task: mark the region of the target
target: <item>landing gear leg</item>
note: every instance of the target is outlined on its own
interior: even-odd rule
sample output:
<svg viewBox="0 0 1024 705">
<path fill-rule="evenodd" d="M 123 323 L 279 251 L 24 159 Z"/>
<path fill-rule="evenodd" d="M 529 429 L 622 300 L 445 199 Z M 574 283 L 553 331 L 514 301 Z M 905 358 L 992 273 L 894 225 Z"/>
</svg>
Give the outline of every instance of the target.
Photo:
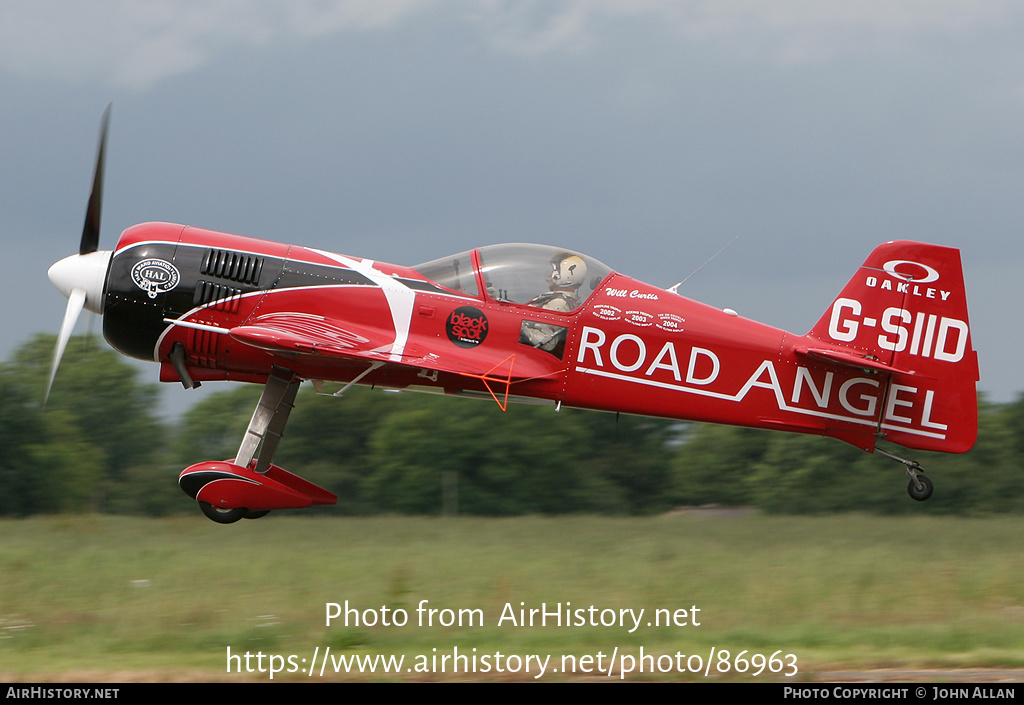
<svg viewBox="0 0 1024 705">
<path fill-rule="evenodd" d="M 256 455 L 257 448 L 261 449 L 255 470 L 258 474 L 266 474 L 274 453 L 279 443 L 292 408 L 301 382 L 290 370 L 275 367 L 267 382 L 235 459 L 234 464 L 247 468 Z"/>
<path fill-rule="evenodd" d="M 267 381 L 233 464 L 242 468 L 248 468 L 256 458 L 255 472 L 264 475 L 268 472 L 274 454 L 282 436 L 288 417 L 293 407 L 301 380 L 288 370 L 275 367 Z M 243 518 L 258 519 L 268 514 L 270 510 L 250 510 L 246 507 L 230 507 L 216 506 L 204 501 L 199 501 L 201 510 L 212 521 L 223 524 L 233 523 Z"/>
<path fill-rule="evenodd" d="M 179 477 L 179 485 L 184 492 L 197 501 L 206 516 L 217 523 L 232 523 L 242 519 L 258 519 L 273 509 L 295 509 L 337 503 L 336 495 L 271 463 L 294 403 L 301 381 L 292 371 L 282 368 L 273 368 L 234 461 L 207 461 L 194 464 L 184 469 Z"/>
<path fill-rule="evenodd" d="M 905 465 L 907 474 L 911 477 L 908 486 L 908 493 L 910 497 L 917 501 L 924 501 L 931 497 L 934 488 L 931 480 L 921 472 L 922 468 L 917 461 L 909 460 L 900 457 L 881 449 L 875 448 L 876 452 L 901 463 Z"/>
</svg>

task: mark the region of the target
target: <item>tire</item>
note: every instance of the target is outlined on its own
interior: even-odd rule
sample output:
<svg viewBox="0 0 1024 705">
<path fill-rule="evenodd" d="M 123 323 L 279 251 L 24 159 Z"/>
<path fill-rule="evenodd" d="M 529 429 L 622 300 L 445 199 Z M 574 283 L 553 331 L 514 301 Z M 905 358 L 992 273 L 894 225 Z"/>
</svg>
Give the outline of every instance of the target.
<svg viewBox="0 0 1024 705">
<path fill-rule="evenodd" d="M 198 503 L 205 516 L 215 522 L 222 524 L 230 524 L 236 522 L 244 517 L 248 514 L 248 510 L 244 507 L 240 508 L 224 509 L 216 508 L 206 502 L 200 501 Z"/>
<path fill-rule="evenodd" d="M 917 501 L 925 501 L 933 494 L 933 484 L 929 478 L 923 474 L 919 474 L 915 477 L 924 486 L 918 491 L 913 478 L 908 482 L 908 492 L 911 498 Z"/>
<path fill-rule="evenodd" d="M 262 510 L 258 511 L 248 511 L 245 515 L 245 519 L 258 519 L 263 517 L 270 513 L 271 510 Z"/>
</svg>

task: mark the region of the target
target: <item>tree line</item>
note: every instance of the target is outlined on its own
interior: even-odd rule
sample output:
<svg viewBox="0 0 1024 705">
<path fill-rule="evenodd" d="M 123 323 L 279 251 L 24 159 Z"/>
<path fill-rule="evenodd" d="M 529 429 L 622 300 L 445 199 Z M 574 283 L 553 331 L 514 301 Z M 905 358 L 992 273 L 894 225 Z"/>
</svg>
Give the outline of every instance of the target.
<svg viewBox="0 0 1024 705">
<path fill-rule="evenodd" d="M 338 494 L 338 506 L 305 511 L 358 515 L 378 513 L 491 515 L 582 513 L 645 515 L 696 505 L 754 506 L 768 512 L 800 514 L 840 512 L 977 514 L 1024 511 L 1024 480 L 1016 470 L 1024 441 L 1024 395 L 1010 405 L 981 402 L 979 436 L 975 448 L 963 456 L 905 451 L 921 462 L 937 487 L 932 499 L 920 504 L 908 498 L 902 466 L 877 454 L 867 454 L 835 439 L 568 409 L 555 412 L 551 406 L 513 405 L 504 413 L 492 402 L 352 388 L 341 399 L 319 395 L 308 385 L 303 385 L 274 462 Z M 206 396 L 177 420 L 160 417 L 158 384 L 140 382 L 138 369 L 94 337 L 75 337 L 69 345 L 45 410 L 40 405 L 55 342 L 52 336 L 39 335 L 19 348 L 0 368 L 0 517 L 83 511 L 153 515 L 195 512 L 195 504 L 177 488 L 177 473 L 195 461 L 233 458 L 262 389 L 257 385 L 236 385 Z"/>
</svg>

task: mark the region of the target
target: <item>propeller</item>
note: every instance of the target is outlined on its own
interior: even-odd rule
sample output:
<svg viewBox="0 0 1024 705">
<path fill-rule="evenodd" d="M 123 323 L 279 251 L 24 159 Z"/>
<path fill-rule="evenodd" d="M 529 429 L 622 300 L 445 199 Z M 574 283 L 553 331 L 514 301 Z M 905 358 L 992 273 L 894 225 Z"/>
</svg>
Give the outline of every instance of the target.
<svg viewBox="0 0 1024 705">
<path fill-rule="evenodd" d="M 57 262 L 48 269 L 48 276 L 51 282 L 68 300 L 52 362 L 43 402 L 45 406 L 62 357 L 78 318 L 83 308 L 101 314 L 103 309 L 103 292 L 107 268 L 112 252 L 98 250 L 102 204 L 102 196 L 104 176 L 105 149 L 111 106 L 107 105 L 102 117 L 98 152 L 92 185 L 78 254 L 67 257 Z"/>
</svg>

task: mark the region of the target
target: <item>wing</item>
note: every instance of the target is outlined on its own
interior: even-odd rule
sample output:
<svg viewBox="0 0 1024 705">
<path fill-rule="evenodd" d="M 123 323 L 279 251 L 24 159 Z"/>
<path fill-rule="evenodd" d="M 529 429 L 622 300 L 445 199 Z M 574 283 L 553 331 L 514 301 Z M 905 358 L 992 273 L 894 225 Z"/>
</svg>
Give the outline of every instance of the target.
<svg viewBox="0 0 1024 705">
<path fill-rule="evenodd" d="M 500 406 L 505 407 L 492 388 L 492 384 L 503 385 L 506 400 L 509 386 L 514 382 L 553 376 L 564 371 L 564 364 L 552 356 L 550 362 L 530 355 L 517 355 L 506 348 L 481 349 L 475 348 L 467 349 L 452 347 L 441 352 L 414 340 L 407 341 L 400 349 L 396 349 L 393 332 L 375 330 L 333 320 L 323 316 L 296 312 L 282 312 L 262 315 L 250 324 L 230 329 L 229 335 L 241 343 L 276 354 L 355 359 L 378 363 L 388 363 L 472 377 L 482 380 Z"/>
<path fill-rule="evenodd" d="M 295 312 L 265 314 L 256 319 L 253 324 L 235 327 L 229 330 L 229 335 L 234 339 L 247 345 L 274 353 L 351 357 L 364 357 L 385 344 L 383 333 L 347 325 L 343 326 L 322 316 Z"/>
</svg>

